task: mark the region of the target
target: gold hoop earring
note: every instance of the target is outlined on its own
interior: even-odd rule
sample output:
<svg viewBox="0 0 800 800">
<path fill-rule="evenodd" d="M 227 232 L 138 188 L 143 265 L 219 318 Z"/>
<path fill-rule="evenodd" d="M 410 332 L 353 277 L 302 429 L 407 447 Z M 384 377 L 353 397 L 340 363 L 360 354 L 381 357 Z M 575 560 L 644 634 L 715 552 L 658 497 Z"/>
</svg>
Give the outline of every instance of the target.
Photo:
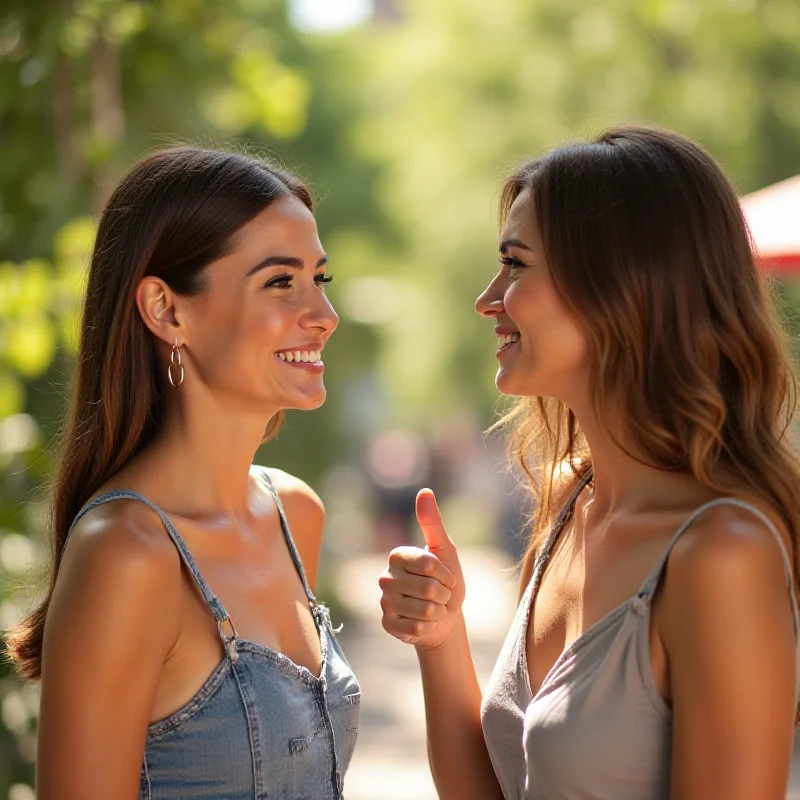
<svg viewBox="0 0 800 800">
<path fill-rule="evenodd" d="M 168 378 L 171 385 L 175 388 L 180 387 L 184 379 L 184 368 L 182 361 L 177 336 L 171 350 L 170 363 L 168 366 Z M 173 377 L 173 368 L 179 369 L 179 376 L 177 382 Z"/>
</svg>

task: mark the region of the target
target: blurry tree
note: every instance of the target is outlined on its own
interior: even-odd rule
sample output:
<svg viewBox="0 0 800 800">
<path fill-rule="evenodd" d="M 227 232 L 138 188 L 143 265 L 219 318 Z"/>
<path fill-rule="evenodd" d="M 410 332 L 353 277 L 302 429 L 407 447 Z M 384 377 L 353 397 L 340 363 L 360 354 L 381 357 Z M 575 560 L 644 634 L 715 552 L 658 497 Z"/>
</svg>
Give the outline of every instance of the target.
<svg viewBox="0 0 800 800">
<path fill-rule="evenodd" d="M 513 166 L 564 141 L 590 135 L 614 124 L 640 121 L 671 127 L 698 141 L 719 160 L 740 191 L 746 192 L 800 172 L 800 4 L 795 0 L 602 0 L 539 0 L 535 3 L 518 0 L 407 0 L 403 23 L 362 29 L 353 47 L 364 53 L 364 114 L 353 131 L 365 156 L 384 166 L 380 199 L 385 212 L 404 233 L 403 244 L 380 259 L 383 281 L 353 282 L 350 288 L 370 316 L 384 311 L 381 361 L 396 414 L 418 418 L 434 405 L 488 405 L 494 396 L 493 327 L 474 313 L 472 303 L 496 269 L 496 208 L 500 185 Z"/>
</svg>

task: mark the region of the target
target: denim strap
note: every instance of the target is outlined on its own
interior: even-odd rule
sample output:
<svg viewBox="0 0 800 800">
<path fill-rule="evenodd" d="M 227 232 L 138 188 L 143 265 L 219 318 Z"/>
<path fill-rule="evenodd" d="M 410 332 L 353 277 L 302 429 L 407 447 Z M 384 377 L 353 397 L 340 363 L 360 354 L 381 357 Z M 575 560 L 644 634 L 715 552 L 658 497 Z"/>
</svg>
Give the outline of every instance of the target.
<svg viewBox="0 0 800 800">
<path fill-rule="evenodd" d="M 262 467 L 258 467 L 258 472 L 272 497 L 275 503 L 279 513 L 281 527 L 291 556 L 301 581 L 308 600 L 312 608 L 318 605 L 317 601 L 308 583 L 303 566 L 291 534 L 287 518 L 282 503 L 276 490 L 266 470 Z"/>
<path fill-rule="evenodd" d="M 221 603 L 211 590 L 201 574 L 186 544 L 165 513 L 158 507 L 142 495 L 129 490 L 113 490 L 96 498 L 83 507 L 76 517 L 69 529 L 65 542 L 65 546 L 76 525 L 85 514 L 96 507 L 112 501 L 123 499 L 136 500 L 145 504 L 158 514 L 168 534 L 178 550 L 183 561 L 196 582 L 205 601 L 219 624 L 229 619 L 227 612 Z"/>
</svg>

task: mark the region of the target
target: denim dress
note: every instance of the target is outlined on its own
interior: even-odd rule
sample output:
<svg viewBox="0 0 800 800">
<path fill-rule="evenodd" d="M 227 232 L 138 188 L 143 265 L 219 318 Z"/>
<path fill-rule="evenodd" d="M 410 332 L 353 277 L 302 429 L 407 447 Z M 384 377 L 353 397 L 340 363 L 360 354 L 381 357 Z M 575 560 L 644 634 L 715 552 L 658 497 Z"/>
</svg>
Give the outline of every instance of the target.
<svg viewBox="0 0 800 800">
<path fill-rule="evenodd" d="M 140 800 L 342 800 L 343 778 L 356 744 L 361 689 L 333 633 L 327 608 L 316 600 L 308 584 L 278 494 L 265 471 L 258 471 L 275 502 L 288 548 L 304 588 L 320 636 L 321 668 L 319 677 L 274 649 L 238 637 L 230 617 L 204 580 L 182 538 L 164 512 L 137 493 L 119 489 L 94 499 L 82 509 L 72 526 L 90 509 L 117 499 L 134 499 L 144 503 L 157 512 L 215 619 L 226 651 L 222 660 L 194 697 L 175 713 L 148 726 L 140 783 Z"/>
</svg>

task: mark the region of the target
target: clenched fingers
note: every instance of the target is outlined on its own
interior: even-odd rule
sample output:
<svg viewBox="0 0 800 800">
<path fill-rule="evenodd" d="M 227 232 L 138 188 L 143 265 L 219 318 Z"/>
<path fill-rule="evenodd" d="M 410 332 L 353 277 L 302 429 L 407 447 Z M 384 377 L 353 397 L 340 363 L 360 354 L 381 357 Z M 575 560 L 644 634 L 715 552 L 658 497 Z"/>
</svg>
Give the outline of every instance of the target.
<svg viewBox="0 0 800 800">
<path fill-rule="evenodd" d="M 405 618 L 400 618 L 394 617 L 390 619 L 384 616 L 382 623 L 385 630 L 393 636 L 408 644 L 416 644 L 421 638 L 429 635 L 435 632 L 439 624 L 439 621 L 424 621 Z"/>
<path fill-rule="evenodd" d="M 444 606 L 449 602 L 451 595 L 451 590 L 435 579 L 402 572 L 398 578 L 387 571 L 379 579 L 379 584 L 384 593 L 384 597 L 396 598 L 405 597 L 413 598 L 438 604 Z"/>
<path fill-rule="evenodd" d="M 384 597 L 381 603 L 384 613 L 389 615 L 407 619 L 425 621 L 437 621 L 445 618 L 447 610 L 445 605 L 405 596 L 390 598 Z"/>
<path fill-rule="evenodd" d="M 406 546 L 396 548 L 389 554 L 389 565 L 387 571 L 395 577 L 402 577 L 402 572 L 434 579 L 447 588 L 452 589 L 456 584 L 456 578 L 453 574 L 434 554 L 420 548 Z"/>
</svg>

